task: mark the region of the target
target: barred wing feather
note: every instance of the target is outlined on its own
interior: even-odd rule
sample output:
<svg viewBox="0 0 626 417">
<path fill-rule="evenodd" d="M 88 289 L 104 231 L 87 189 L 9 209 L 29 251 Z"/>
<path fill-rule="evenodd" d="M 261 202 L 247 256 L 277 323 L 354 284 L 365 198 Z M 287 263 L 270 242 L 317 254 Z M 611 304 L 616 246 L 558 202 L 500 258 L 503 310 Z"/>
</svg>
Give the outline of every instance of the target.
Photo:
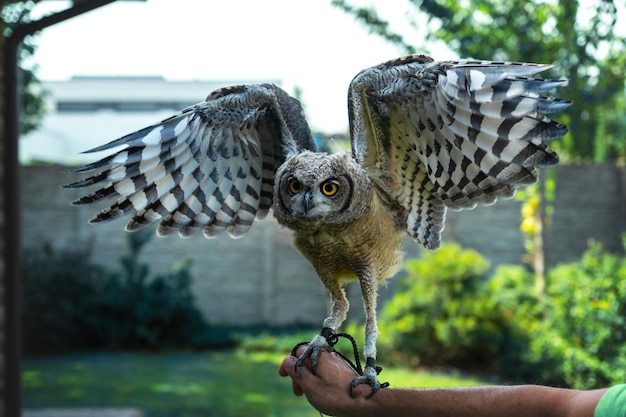
<svg viewBox="0 0 626 417">
<path fill-rule="evenodd" d="M 439 247 L 447 208 L 462 209 L 493 203 L 499 198 L 513 197 L 517 185 L 534 183 L 537 177 L 535 167 L 548 167 L 558 163 L 558 156 L 545 142 L 562 136 L 568 131 L 566 127 L 545 116 L 569 106 L 568 101 L 542 96 L 545 92 L 566 82 L 562 80 L 543 80 L 532 76 L 550 67 L 543 65 L 481 61 L 462 61 L 436 62 L 427 56 L 413 55 L 385 63 L 363 71 L 352 81 L 349 94 L 350 118 L 353 154 L 362 164 L 385 195 L 404 210 L 407 234 L 429 248 Z"/>
<path fill-rule="evenodd" d="M 290 153 L 298 152 L 302 149 L 314 149 L 313 142 L 299 103 L 277 87 L 264 84 L 231 87 L 215 91 L 202 103 L 195 105 L 160 123 L 135 132 L 88 152 L 108 151 L 123 146 L 120 150 L 96 162 L 71 170 L 75 172 L 101 171 L 88 178 L 66 186 L 71 189 L 98 185 L 97 190 L 75 201 L 74 204 L 90 204 L 103 199 L 117 198 L 115 202 L 92 218 L 90 223 L 100 223 L 135 213 L 125 228 L 131 232 L 159 221 L 158 233 L 163 236 L 177 233 L 182 236 L 188 236 L 202 230 L 206 237 L 213 237 L 227 230 L 232 237 L 239 237 L 246 233 L 255 219 L 264 217 L 272 205 L 274 176 L 276 171 Z"/>
</svg>

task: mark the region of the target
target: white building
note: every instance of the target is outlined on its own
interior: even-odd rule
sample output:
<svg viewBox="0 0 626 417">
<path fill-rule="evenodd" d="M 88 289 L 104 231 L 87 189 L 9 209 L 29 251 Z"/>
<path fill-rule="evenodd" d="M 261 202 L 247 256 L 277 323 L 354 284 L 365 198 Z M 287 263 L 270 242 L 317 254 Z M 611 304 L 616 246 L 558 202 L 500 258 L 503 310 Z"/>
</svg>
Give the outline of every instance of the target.
<svg viewBox="0 0 626 417">
<path fill-rule="evenodd" d="M 81 155 L 80 153 L 157 122 L 190 105 L 203 101 L 208 94 L 214 90 L 225 86 L 246 83 L 266 82 L 281 85 L 279 80 L 264 80 L 178 81 L 169 81 L 157 76 L 149 77 L 82 77 L 78 76 L 65 81 L 43 81 L 43 87 L 50 93 L 47 98 L 47 112 L 40 130 L 23 136 L 20 140 L 20 161 L 24 164 L 40 161 L 44 162 L 71 165 L 93 161 L 98 155 Z"/>
</svg>

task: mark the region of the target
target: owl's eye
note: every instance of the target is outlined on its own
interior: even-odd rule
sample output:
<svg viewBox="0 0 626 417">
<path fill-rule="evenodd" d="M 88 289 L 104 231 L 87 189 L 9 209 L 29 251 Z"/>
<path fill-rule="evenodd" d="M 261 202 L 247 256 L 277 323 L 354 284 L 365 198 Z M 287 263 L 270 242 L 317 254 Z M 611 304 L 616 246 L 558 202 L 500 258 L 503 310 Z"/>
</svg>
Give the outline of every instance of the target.
<svg viewBox="0 0 626 417">
<path fill-rule="evenodd" d="M 296 194 L 300 192 L 302 189 L 303 188 L 302 183 L 297 180 L 292 178 L 288 181 L 289 190 L 292 194 Z"/>
<path fill-rule="evenodd" d="M 338 183 L 334 181 L 327 181 L 323 183 L 322 184 L 320 188 L 323 194 L 327 196 L 331 196 L 335 195 L 338 191 L 339 187 Z"/>
</svg>

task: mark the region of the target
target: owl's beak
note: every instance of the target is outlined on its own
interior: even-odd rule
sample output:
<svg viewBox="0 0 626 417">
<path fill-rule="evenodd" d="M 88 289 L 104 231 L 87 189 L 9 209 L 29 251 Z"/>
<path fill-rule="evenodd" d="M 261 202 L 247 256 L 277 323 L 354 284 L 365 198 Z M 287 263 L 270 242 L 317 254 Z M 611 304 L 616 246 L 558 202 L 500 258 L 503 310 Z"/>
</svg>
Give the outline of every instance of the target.
<svg viewBox="0 0 626 417">
<path fill-rule="evenodd" d="M 304 195 L 304 199 L 303 204 L 305 214 L 306 214 L 312 209 L 314 205 L 313 200 L 313 194 L 311 190 L 307 190 Z"/>
</svg>

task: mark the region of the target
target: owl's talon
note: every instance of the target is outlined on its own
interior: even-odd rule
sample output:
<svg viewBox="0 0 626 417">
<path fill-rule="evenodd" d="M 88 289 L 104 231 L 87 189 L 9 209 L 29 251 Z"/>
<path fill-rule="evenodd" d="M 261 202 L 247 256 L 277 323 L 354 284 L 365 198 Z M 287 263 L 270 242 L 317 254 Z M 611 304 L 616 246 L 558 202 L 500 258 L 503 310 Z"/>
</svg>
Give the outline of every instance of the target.
<svg viewBox="0 0 626 417">
<path fill-rule="evenodd" d="M 305 359 L 310 359 L 310 366 L 313 373 L 315 374 L 315 369 L 317 366 L 319 357 L 322 351 L 332 352 L 332 348 L 328 342 L 325 336 L 321 335 L 317 335 L 308 345 L 305 351 L 300 356 L 296 362 L 296 369 L 304 366 Z"/>
<path fill-rule="evenodd" d="M 362 376 L 359 376 L 353 379 L 350 386 L 349 393 L 352 398 L 356 398 L 353 393 L 353 389 L 357 386 L 362 384 L 366 384 L 370 386 L 371 390 L 370 394 L 365 398 L 370 399 L 377 391 L 383 387 L 383 386 L 378 380 L 376 376 L 376 370 L 370 367 L 366 367 Z"/>
<path fill-rule="evenodd" d="M 381 366 L 376 366 L 373 358 L 367 358 L 367 365 L 363 372 L 363 374 L 353 379 L 350 386 L 349 391 L 350 396 L 354 399 L 353 389 L 357 386 L 363 384 L 368 384 L 371 388 L 371 393 L 365 398 L 367 399 L 371 398 L 379 389 L 388 387 L 390 383 L 386 382 L 381 384 L 378 380 L 377 376 L 382 370 Z"/>
</svg>

